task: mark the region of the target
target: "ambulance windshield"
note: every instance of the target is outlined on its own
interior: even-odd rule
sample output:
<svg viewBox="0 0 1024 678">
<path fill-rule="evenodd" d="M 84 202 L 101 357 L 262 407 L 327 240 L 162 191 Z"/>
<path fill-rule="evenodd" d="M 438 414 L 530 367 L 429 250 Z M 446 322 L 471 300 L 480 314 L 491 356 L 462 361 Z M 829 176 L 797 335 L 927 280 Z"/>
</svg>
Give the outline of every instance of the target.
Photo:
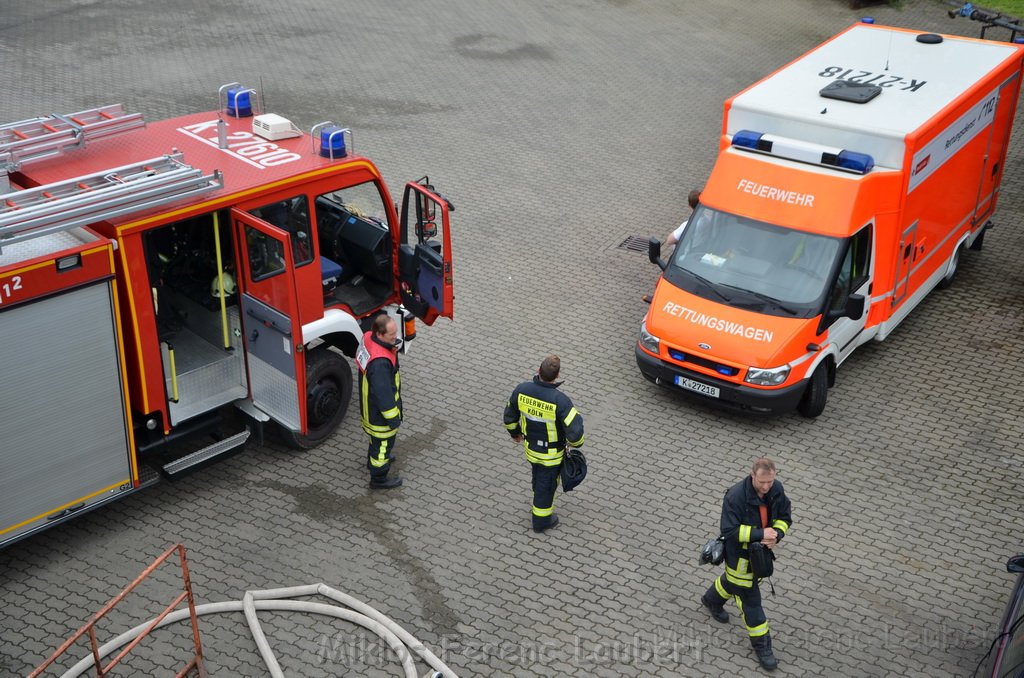
<svg viewBox="0 0 1024 678">
<path fill-rule="evenodd" d="M 716 302 L 773 315 L 810 318 L 820 313 L 829 278 L 842 244 L 840 239 L 779 227 L 699 205 L 688 222 L 665 272 L 665 279 L 684 290 Z"/>
</svg>

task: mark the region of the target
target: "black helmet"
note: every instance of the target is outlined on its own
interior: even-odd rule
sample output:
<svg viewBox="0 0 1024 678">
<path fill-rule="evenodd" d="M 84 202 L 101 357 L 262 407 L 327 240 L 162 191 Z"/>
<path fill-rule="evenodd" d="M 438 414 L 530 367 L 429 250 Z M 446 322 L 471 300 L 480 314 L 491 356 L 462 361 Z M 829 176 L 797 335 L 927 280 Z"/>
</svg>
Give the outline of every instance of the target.
<svg viewBox="0 0 1024 678">
<path fill-rule="evenodd" d="M 563 460 L 560 471 L 563 491 L 570 491 L 583 481 L 587 474 L 587 462 L 583 453 L 577 449 L 570 447 L 564 453 Z"/>
<path fill-rule="evenodd" d="M 724 559 L 724 538 L 721 536 L 707 541 L 701 549 L 700 553 L 699 564 L 706 564 L 719 565 Z"/>
</svg>

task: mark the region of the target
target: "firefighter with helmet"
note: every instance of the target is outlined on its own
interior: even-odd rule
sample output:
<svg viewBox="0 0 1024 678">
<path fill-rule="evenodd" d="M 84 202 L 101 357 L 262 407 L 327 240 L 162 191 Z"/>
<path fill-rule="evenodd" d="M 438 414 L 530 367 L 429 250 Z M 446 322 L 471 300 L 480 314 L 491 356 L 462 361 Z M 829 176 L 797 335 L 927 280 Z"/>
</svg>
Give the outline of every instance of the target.
<svg viewBox="0 0 1024 678">
<path fill-rule="evenodd" d="M 360 376 L 360 405 L 362 426 L 370 439 L 368 452 L 367 467 L 370 473 L 370 488 L 375 489 L 387 489 L 400 486 L 403 481 L 399 476 L 388 476 L 392 461 L 397 432 L 402 420 L 402 405 L 398 357 L 398 350 L 402 343 L 398 336 L 397 322 L 386 314 L 382 313 L 374 318 L 370 330 L 364 334 L 356 355 L 356 361 Z"/>
</svg>

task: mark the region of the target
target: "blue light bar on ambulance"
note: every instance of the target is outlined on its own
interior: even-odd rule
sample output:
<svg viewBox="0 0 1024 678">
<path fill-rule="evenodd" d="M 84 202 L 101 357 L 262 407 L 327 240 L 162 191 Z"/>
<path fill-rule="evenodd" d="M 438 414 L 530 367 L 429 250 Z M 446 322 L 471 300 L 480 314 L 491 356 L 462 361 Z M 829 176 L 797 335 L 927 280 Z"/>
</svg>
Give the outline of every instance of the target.
<svg viewBox="0 0 1024 678">
<path fill-rule="evenodd" d="M 873 158 L 867 154 L 809 143 L 784 137 L 771 135 L 748 130 L 740 130 L 732 136 L 732 145 L 737 148 L 750 150 L 792 160 L 842 169 L 861 174 L 869 173 L 874 165 Z"/>
</svg>

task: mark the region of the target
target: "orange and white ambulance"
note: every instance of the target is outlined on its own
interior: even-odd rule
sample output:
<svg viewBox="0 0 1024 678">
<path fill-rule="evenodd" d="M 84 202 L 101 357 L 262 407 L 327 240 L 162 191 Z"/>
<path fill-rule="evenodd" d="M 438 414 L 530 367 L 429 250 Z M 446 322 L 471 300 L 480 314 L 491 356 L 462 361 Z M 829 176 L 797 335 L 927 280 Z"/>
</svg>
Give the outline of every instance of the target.
<svg viewBox="0 0 1024 678">
<path fill-rule="evenodd" d="M 649 258 L 663 269 L 635 349 L 639 369 L 649 380 L 708 401 L 751 411 L 772 412 L 796 409 L 807 418 L 822 413 L 837 367 L 862 343 L 884 340 L 932 288 L 950 285 L 965 249 L 979 249 L 996 203 L 1020 87 L 1024 46 L 933 34 L 861 23 L 850 28 L 726 101 L 719 157 L 673 254 L 662 261 L 659 241 L 651 240 Z"/>
</svg>

